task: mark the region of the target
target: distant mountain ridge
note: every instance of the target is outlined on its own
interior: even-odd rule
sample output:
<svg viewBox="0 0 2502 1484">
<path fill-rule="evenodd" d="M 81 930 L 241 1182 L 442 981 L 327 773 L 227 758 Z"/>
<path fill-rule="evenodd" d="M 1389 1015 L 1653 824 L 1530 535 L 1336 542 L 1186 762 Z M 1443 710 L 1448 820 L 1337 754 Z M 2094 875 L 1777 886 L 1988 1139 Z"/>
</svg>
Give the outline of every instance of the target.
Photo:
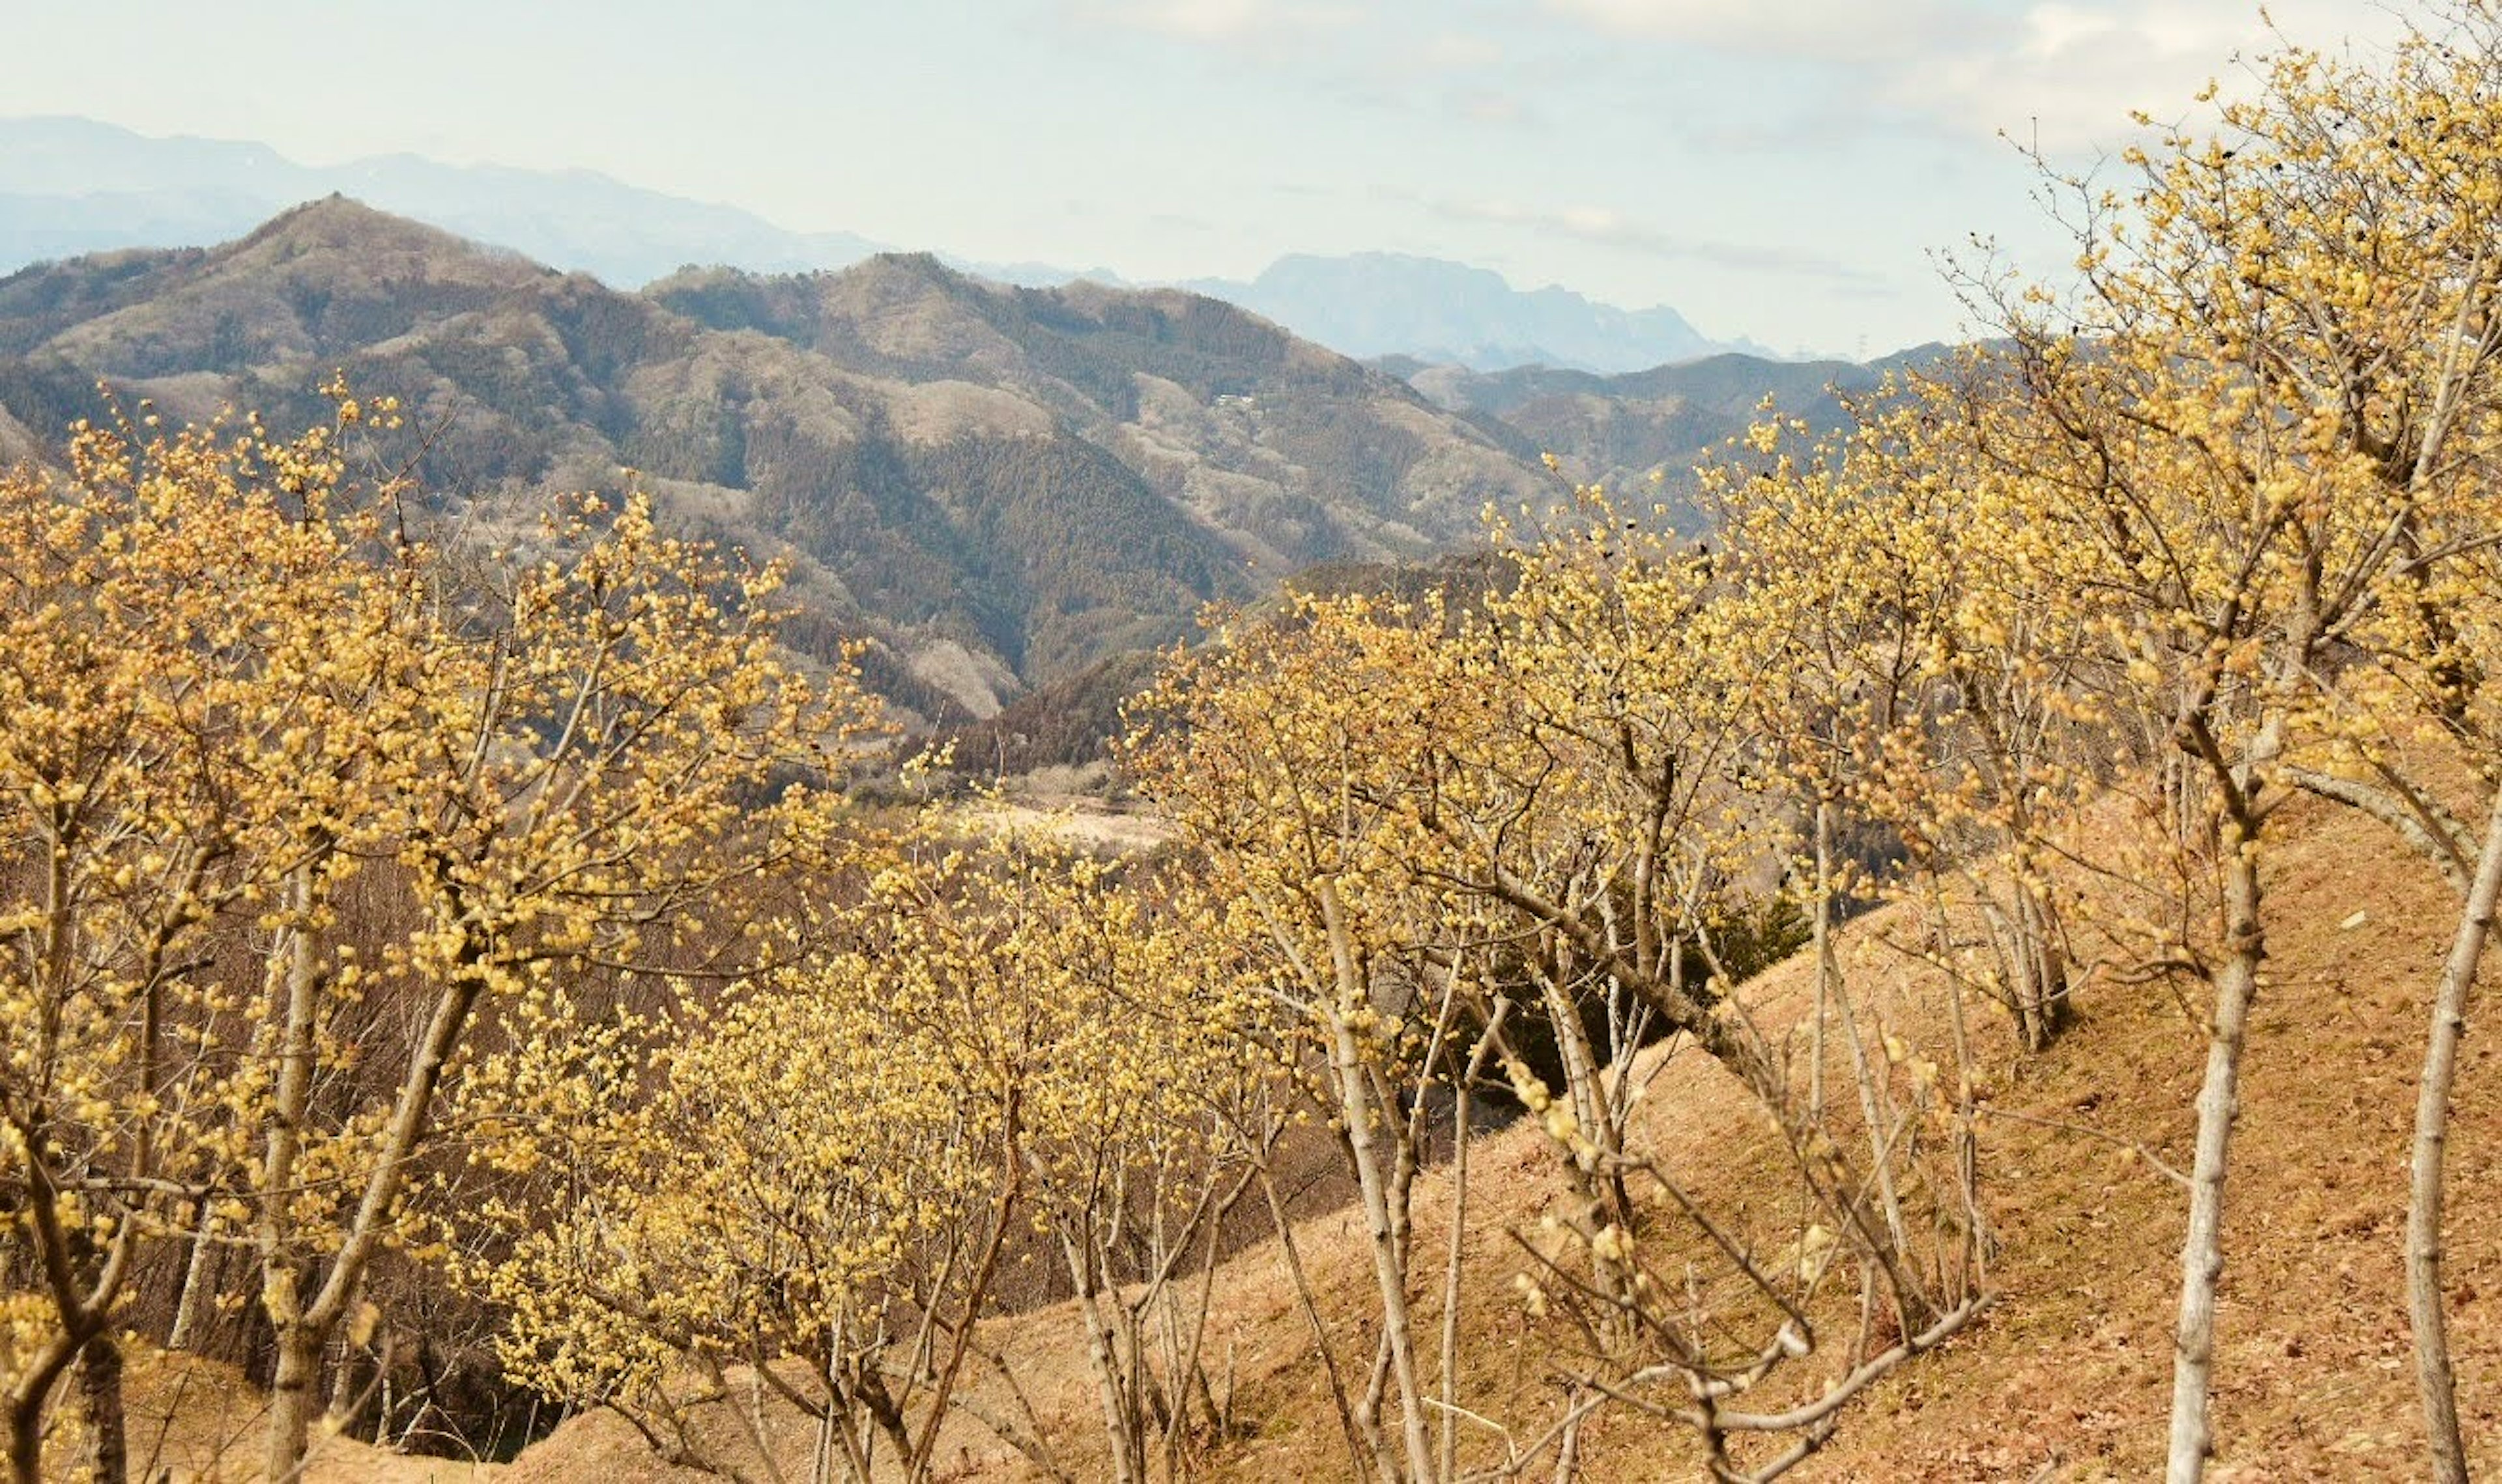
<svg viewBox="0 0 2502 1484">
<path fill-rule="evenodd" d="M 1729 353 L 1611 376 L 1537 365 L 1485 374 L 1453 364 L 1426 364 L 1402 356 L 1377 362 L 1384 369 L 1401 376 L 1439 406 L 1473 419 L 1498 422 L 1556 458 L 1559 470 L 1573 483 L 1632 491 L 1651 488 L 1654 473 L 1674 520 L 1690 531 L 1701 532 L 1706 519 L 1693 505 L 1696 466 L 1723 456 L 1761 416 L 1761 404 L 1769 395 L 1784 416 L 1805 419 L 1812 427 L 1840 429 L 1850 421 L 1844 398 L 1874 389 L 1887 372 L 1930 367 L 1950 353 L 1945 346 L 1928 344 L 1866 365 L 1839 360 L 1781 361 Z"/>
<path fill-rule="evenodd" d="M 848 267 L 887 246 L 851 232 L 794 232 L 737 207 L 681 199 L 590 172 L 449 165 L 400 152 L 326 167 L 305 166 L 259 143 L 152 137 L 91 119 L 0 117 L 0 274 L 39 261 L 124 248 L 160 248 L 233 240 L 285 207 L 334 192 L 630 290 L 690 265 L 725 265 L 759 274 Z M 1531 363 L 1613 374 L 1732 350 L 1771 355 L 1753 343 L 1711 341 L 1673 309 L 1620 310 L 1557 287 L 1519 291 L 1490 269 L 1401 253 L 1365 253 L 1342 256 L 1287 255 L 1248 282 L 1209 279 L 1176 285 L 1241 305 L 1356 359 L 1398 354 L 1492 372 Z M 1031 287 L 1082 280 L 1135 287 L 1107 268 L 1071 270 L 1032 261 L 992 263 L 940 253 L 950 266 Z"/>
<path fill-rule="evenodd" d="M 737 207 L 681 199 L 585 170 L 540 171 L 490 165 L 457 167 L 404 153 L 372 156 L 332 167 L 304 166 L 258 143 L 154 137 L 79 118 L 0 118 L 0 273 L 45 259 L 125 247 L 164 247 L 232 240 L 286 206 L 336 192 L 617 285 L 633 287 L 692 263 L 734 262 L 755 272 L 791 272 L 846 266 L 881 250 L 882 245 L 850 233 L 795 233 Z"/>
<path fill-rule="evenodd" d="M 631 294 L 333 196 L 287 212 L 220 248 L 118 252 L 31 267 L 0 281 L 0 443 L 48 436 L 96 410 L 96 378 L 179 419 L 253 407 L 282 428 L 326 416 L 313 389 L 337 366 L 366 393 L 399 395 L 427 436 L 420 475 L 447 512 L 477 523 L 527 508 L 534 489 L 618 488 L 631 467 L 676 524 L 795 561 L 800 641 L 826 655 L 846 635 L 874 638 L 871 680 L 926 716 L 984 717 L 1025 689 L 1188 633 L 1205 602 L 1247 599 L 1286 573 L 1321 560 L 1412 558 L 1471 542 L 1484 505 L 1553 498 L 1561 489 L 1528 442 L 1500 422 L 1439 409 L 1402 381 L 1297 338 L 1238 307 L 1174 289 L 1013 287 L 965 276 L 926 255 L 879 255 L 840 272 L 770 276 L 720 268 L 687 270 Z"/>
<path fill-rule="evenodd" d="M 1536 364 L 1604 374 L 1623 373 L 1732 351 L 1772 355 L 1752 343 L 1711 341 L 1671 307 L 1630 311 L 1596 302 L 1558 287 L 1522 291 L 1491 270 L 1437 258 L 1378 252 L 1330 257 L 1296 253 L 1279 259 L 1250 283 L 1202 279 L 1184 286 L 1242 305 L 1351 355 L 1366 358 L 1397 354 L 1492 372 Z"/>
</svg>

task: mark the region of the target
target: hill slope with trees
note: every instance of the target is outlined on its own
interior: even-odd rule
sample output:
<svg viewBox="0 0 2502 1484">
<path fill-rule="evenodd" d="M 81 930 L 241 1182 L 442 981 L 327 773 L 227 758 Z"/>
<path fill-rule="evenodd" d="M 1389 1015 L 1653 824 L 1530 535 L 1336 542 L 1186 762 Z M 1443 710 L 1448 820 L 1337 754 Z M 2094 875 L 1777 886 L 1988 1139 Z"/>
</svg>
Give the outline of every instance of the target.
<svg viewBox="0 0 2502 1484">
<path fill-rule="evenodd" d="M 558 1478 L 673 1467 L 742 1480 L 930 1480 L 987 1467 L 1047 1477 L 1703 1478 L 1753 1484 L 1829 1464 L 1845 1476 L 2470 1475 L 2494 1464 L 2501 1220 L 2465 1195 L 2502 1138 L 2481 1016 L 2502 861 L 2502 11 L 2464 5 L 2426 16 L 2386 54 L 2280 49 L 2210 123 L 2132 151 L 2133 193 L 2069 181 L 2079 278 L 2045 288 L 1978 263 L 1968 285 L 1999 332 L 1822 420 L 1768 414 L 1698 476 L 1710 542 L 1603 487 L 1488 531 L 1494 554 L 1433 576 L 1346 561 L 1170 657 L 1130 704 L 1115 761 L 1161 826 L 1124 857 L 928 798 L 926 755 L 876 794 L 845 788 L 882 729 L 852 675 L 787 661 L 789 563 L 753 564 L 667 533 L 646 497 L 554 499 L 533 527 L 413 519 L 396 403 L 325 385 L 329 417 L 291 436 L 128 421 L 77 433 L 65 468 L 0 477 L 0 1405 L 13 1478 L 130 1475 L 134 1351 L 232 1359 L 257 1384 L 261 1472 L 296 1476 L 319 1433 L 504 1455 L 567 1417 L 519 1467 Z M 761 355 L 941 358 L 1148 422 L 1093 370 L 1124 346 L 1175 388 L 1209 374 L 1194 303 L 1077 296 L 1007 311 L 904 260 L 829 285 L 695 281 L 597 342 L 726 335 Z M 218 328 L 253 289 L 177 265 L 171 329 L 121 307 L 44 332 L 130 354 Z M 425 289 L 457 320 L 520 268 L 489 260 Z M 246 346 L 319 343 L 329 303 L 233 329 Z"/>
<path fill-rule="evenodd" d="M 722 270 L 692 271 L 629 295 L 334 198 L 298 209 L 224 248 L 72 259 L 0 279 L 0 405 L 20 425 L 53 428 L 101 411 L 94 383 L 186 420 L 250 406 L 283 426 L 323 415 L 316 388 L 340 368 L 360 390 L 396 396 L 426 436 L 414 474 L 488 517 L 495 497 L 542 489 L 622 489 L 622 468 L 637 469 L 668 518 L 764 553 L 792 553 L 817 624 L 887 645 L 889 692 L 928 707 L 983 716 L 1021 689 L 1182 634 L 1208 599 L 1244 597 L 1295 567 L 1329 558 L 1416 556 L 1472 539 L 1483 505 L 1547 498 L 1554 487 L 1517 437 L 1445 414 L 1401 385 L 1221 303 L 1172 291 L 1011 288 L 965 277 L 924 257 L 878 257 L 843 273 L 769 279 Z"/>
</svg>

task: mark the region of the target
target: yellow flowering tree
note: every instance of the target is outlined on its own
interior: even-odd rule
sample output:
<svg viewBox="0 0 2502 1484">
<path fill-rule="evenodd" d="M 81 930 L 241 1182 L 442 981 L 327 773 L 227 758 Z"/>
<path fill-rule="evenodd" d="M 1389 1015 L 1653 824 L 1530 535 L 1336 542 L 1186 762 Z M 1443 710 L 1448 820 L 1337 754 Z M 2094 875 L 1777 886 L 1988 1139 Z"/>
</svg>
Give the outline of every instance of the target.
<svg viewBox="0 0 2502 1484">
<path fill-rule="evenodd" d="M 1439 856 L 1429 819 L 1476 779 L 1437 765 L 1443 740 L 1468 730 L 1473 692 L 1452 681 L 1437 624 L 1376 609 L 1368 598 L 1299 598 L 1274 622 L 1245 625 L 1173 665 L 1139 704 L 1143 721 L 1127 759 L 1139 787 L 1175 824 L 1202 861 L 1222 930 L 1292 1039 L 1286 1064 L 1307 1073 L 1313 1108 L 1329 1119 L 1360 1199 L 1382 1330 L 1372 1384 L 1354 1391 L 1295 1268 L 1355 1467 L 1387 1478 L 1438 1478 L 1447 1449 L 1436 1446 L 1435 1402 L 1451 1403 L 1428 1389 L 1416 1316 L 1411 1203 L 1430 1106 L 1422 1087 L 1489 1017 L 1480 985 L 1489 943 L 1471 895 L 1436 883 L 1430 868 Z M 1277 1208 L 1283 1256 L 1295 1260 L 1282 1207 Z"/>
<path fill-rule="evenodd" d="M 1203 1358 L 1207 1306 L 1225 1220 L 1253 1189 L 1274 1130 L 1258 1117 L 1265 1094 L 1277 1079 L 1265 1007 L 1252 998 L 1205 891 L 1183 870 L 1135 863 L 1119 870 L 1034 840 L 1011 841 L 1034 931 L 1019 942 L 1015 967 L 1035 1003 L 1043 1071 L 1028 1078 L 1027 1174 L 1035 1215 L 1065 1268 L 1103 1423 L 1110 1476 L 1124 1484 L 1185 1473 L 1227 1422 L 1231 1398 L 1218 1399 Z"/>
<path fill-rule="evenodd" d="M 2491 467 L 2497 226 L 2497 16 L 2474 0 L 2438 13 L 2377 60 L 2344 60 L 2288 44 L 2259 63 L 2249 96 L 2218 106 L 2210 136 L 2174 129 L 2128 156 L 2138 178 L 2127 191 L 2079 186 L 2068 193 L 2079 236 L 2078 286 L 2069 293 L 2001 282 L 1977 284 L 2008 331 L 1995 407 L 1971 425 L 2027 516 L 2070 549 L 2079 578 L 2068 600 L 2113 673 L 2147 700 L 2156 738 L 2181 757 L 2173 787 L 2190 836 L 2164 868 L 2187 894 L 2174 922 L 2137 924 L 2156 957 L 2204 982 L 2211 1031 L 2184 1243 L 2169 1474 L 2196 1479 L 2213 1448 L 2207 1418 L 2224 1194 L 2241 1048 L 2270 928 L 2262 862 L 2270 828 L 2289 795 L 2306 789 L 2365 807 L 2417 834 L 2440 833 L 2428 797 L 2371 768 L 2346 691 L 2357 635 L 2402 612 L 2414 615 L 2431 709 L 2462 706 L 2471 679 L 2432 577 L 2466 533 L 2436 515 Z M 2445 1421 L 2446 1366 L 2427 1364 L 2425 1387 L 2438 1471 L 2459 1478 L 2455 1421 Z"/>
<path fill-rule="evenodd" d="M 16 842 L 50 860 L 11 899 L 25 972 L 12 987 L 7 1092 L 17 1226 L 49 1269 L 50 1317 L 17 1343 L 34 1361 L 13 1374 L 13 1450 L 28 1472 L 48 1391 L 69 1352 L 93 1349 L 139 1244 L 181 1228 L 253 1252 L 277 1363 L 264 1466 L 284 1477 L 303 1459 L 324 1347 L 357 1309 L 374 1256 L 406 1235 L 411 1183 L 481 1011 L 545 993 L 567 972 L 720 952 L 737 890 L 786 856 L 813 796 L 781 785 L 786 767 L 827 765 L 827 743 L 862 721 L 866 707 L 840 678 L 819 694 L 774 658 L 767 604 L 777 574 L 736 568 L 656 531 L 645 507 L 578 506 L 502 586 L 409 538 L 393 488 L 359 489 L 349 481 L 344 436 L 367 412 L 337 387 L 339 424 L 284 442 L 262 433 L 82 434 L 65 488 L 17 481 L 4 493 L 24 530 L 25 627 L 48 631 L 11 680 L 29 704 L 9 726 Z"/>
<path fill-rule="evenodd" d="M 813 1478 L 929 1477 L 981 1352 L 974 1326 L 994 1304 L 1008 1255 L 1040 1235 L 1066 1264 L 1117 1474 L 1144 1478 L 1151 1438 L 1173 1450 L 1205 1390 L 1184 1260 L 1202 1256 L 1226 1198 L 1219 1186 L 1224 1088 L 1243 1077 L 1230 983 L 1207 972 L 1204 941 L 1158 927 L 1156 899 L 1094 861 L 1035 839 L 960 839 L 934 819 L 889 840 L 862 834 L 832 852 L 841 866 L 771 932 L 788 946 L 776 965 L 715 994 L 685 993 L 651 1017 L 551 1015 L 487 1071 L 508 1133 L 481 1151 L 492 1166 L 538 1183 L 539 1199 L 496 1199 L 485 1211 L 502 1251 L 473 1275 L 512 1313 L 501 1346 L 509 1372 L 556 1398 L 619 1412 L 668 1460 L 739 1479 L 777 1477 L 784 1458 L 806 1454 Z M 977 1404 L 981 1419 L 1050 1470 L 1065 1475 L 1033 1429 Z"/>
<path fill-rule="evenodd" d="M 1979 1309 L 1972 1189 L 1947 1171 L 1891 1202 L 1915 1217 L 1892 1230 L 1872 1192 L 1881 1182 L 1790 1089 L 1787 1058 L 1734 1000 L 1734 945 L 1766 856 L 1785 849 L 1785 791 L 1768 782 L 1780 747 L 1754 728 L 1735 626 L 1764 622 L 1699 553 L 1594 490 L 1553 532 L 1508 553 L 1516 583 L 1466 615 L 1354 598 L 1306 599 L 1176 665 L 1150 698 L 1157 725 L 1131 759 L 1142 789 L 1176 820 L 1287 1025 L 1302 1027 L 1314 1092 L 1340 1130 L 1370 1237 L 1381 1332 L 1372 1384 L 1345 1410 L 1356 1467 L 1389 1479 L 1456 1475 L 1451 1334 L 1470 1286 L 1456 1256 L 1443 1272 L 1443 1385 L 1428 1391 L 1417 1338 L 1409 1199 L 1430 1082 L 1451 1076 L 1464 1109 L 1469 1081 L 1497 1062 L 1556 1144 L 1568 1216 L 1557 1241 L 1530 1238 L 1532 1310 L 1570 1319 L 1587 1353 L 1555 1361 L 1566 1395 L 1555 1415 L 1514 1429 L 1500 1467 L 1518 1471 L 1547 1449 L 1572 1459 L 1584 1420 L 1618 1397 L 1682 1381 L 1707 1404 L 1665 1413 L 1715 1439 L 1796 1427 L 1820 1443 L 1834 1414 L 1874 1377 L 1956 1331 Z M 1633 1060 L 1647 1028 L 1689 1037 L 1759 1097 L 1798 1164 L 1822 1256 L 1795 1281 L 1714 1240 L 1723 1229 L 1625 1130 L 1649 1070 Z M 1831 1273 L 1860 1279 L 1863 1305 L 1899 1314 L 1898 1345 L 1860 1345 L 1843 1380 L 1801 1424 L 1735 1409 L 1735 1397 L 1817 1344 L 1809 1308 Z M 1876 1071 L 1895 1111 L 1869 1135 L 1888 1179 L 1927 1159 L 1923 1129 L 1941 1115 L 1936 1068 L 1910 1055 Z M 1629 1258 L 1636 1232 L 1698 1238 L 1643 1248 L 1747 1286 L 1766 1306 L 1709 1304 L 1706 1321 Z M 1532 1007 L 1553 1035 L 1562 1088 L 1547 1088 L 1521 1055 Z M 1763 1313 L 1761 1347 L 1738 1358 L 1716 1337 Z M 1466 1227 L 1465 1128 L 1454 1156 L 1452 1230 Z M 1940 1232 L 1941 1252 L 1913 1248 L 1911 1229 Z"/>
<path fill-rule="evenodd" d="M 327 430 L 288 444 L 208 429 L 142 440 L 130 430 L 85 429 L 73 442 L 67 480 L 19 473 L 0 480 L 7 571 L 0 652 L 0 835 L 9 853 L 0 988 L 0 1185 L 7 1193 L 7 1241 L 35 1284 L 10 1297 L 7 1379 L 12 1468 L 20 1480 L 43 1477 L 46 1412 L 64 1366 L 83 1357 L 89 1468 L 106 1479 L 121 1473 L 115 1311 L 146 1244 L 186 1224 L 200 1201 L 236 1189 L 252 1130 L 236 1118 L 255 1017 L 250 981 L 222 971 L 221 952 L 313 864 L 299 825 L 372 755 L 380 713 L 339 704 L 396 679 L 369 642 L 405 622 L 397 575 L 349 556 L 354 532 L 304 517 L 299 493 L 284 487 L 329 458 Z"/>
</svg>

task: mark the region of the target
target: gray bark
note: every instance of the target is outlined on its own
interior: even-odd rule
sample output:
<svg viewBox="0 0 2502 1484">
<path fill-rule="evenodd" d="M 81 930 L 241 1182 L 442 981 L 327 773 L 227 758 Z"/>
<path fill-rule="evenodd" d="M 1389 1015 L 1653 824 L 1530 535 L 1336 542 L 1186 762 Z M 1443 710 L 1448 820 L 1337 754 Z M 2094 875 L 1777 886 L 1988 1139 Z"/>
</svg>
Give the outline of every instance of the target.
<svg viewBox="0 0 2502 1484">
<path fill-rule="evenodd" d="M 2216 979 L 2207 1063 L 2200 1093 L 2188 1228 L 2181 1248 L 2182 1284 L 2177 1332 L 2173 1401 L 2166 1478 L 2169 1484 L 2198 1484 L 2213 1447 L 2208 1409 L 2217 1292 L 2222 1268 L 2222 1219 L 2230 1137 L 2237 1115 L 2237 1087 L 2248 1018 L 2265 950 L 2257 862 L 2229 837 L 2225 843 L 2228 955 Z"/>
<path fill-rule="evenodd" d="M 2415 1128 L 2407 1244 L 2410 1314 L 2417 1355 L 2418 1384 L 2434 1475 L 2443 1484 L 2465 1484 L 2468 1472 L 2458 1416 L 2442 1285 L 2445 1156 L 2449 1107 L 2468 1002 L 2502 894 L 2502 791 L 2497 791 L 2482 850 L 2432 1009 Z"/>
</svg>

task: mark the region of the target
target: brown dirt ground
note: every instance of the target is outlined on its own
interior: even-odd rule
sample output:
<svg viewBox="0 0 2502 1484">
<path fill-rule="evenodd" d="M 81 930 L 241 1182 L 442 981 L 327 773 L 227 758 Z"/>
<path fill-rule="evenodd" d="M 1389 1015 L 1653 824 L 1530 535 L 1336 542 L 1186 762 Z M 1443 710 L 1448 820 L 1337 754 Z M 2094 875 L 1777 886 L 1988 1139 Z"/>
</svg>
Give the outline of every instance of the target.
<svg viewBox="0 0 2502 1484">
<path fill-rule="evenodd" d="M 179 1354 L 132 1353 L 126 1373 L 126 1435 L 132 1479 L 170 1484 L 238 1484 L 258 1478 L 266 1398 L 228 1365 Z M 398 1455 L 341 1436 L 318 1435 L 305 1478 L 322 1484 L 471 1484 L 498 1471 L 462 1462 Z"/>
</svg>

